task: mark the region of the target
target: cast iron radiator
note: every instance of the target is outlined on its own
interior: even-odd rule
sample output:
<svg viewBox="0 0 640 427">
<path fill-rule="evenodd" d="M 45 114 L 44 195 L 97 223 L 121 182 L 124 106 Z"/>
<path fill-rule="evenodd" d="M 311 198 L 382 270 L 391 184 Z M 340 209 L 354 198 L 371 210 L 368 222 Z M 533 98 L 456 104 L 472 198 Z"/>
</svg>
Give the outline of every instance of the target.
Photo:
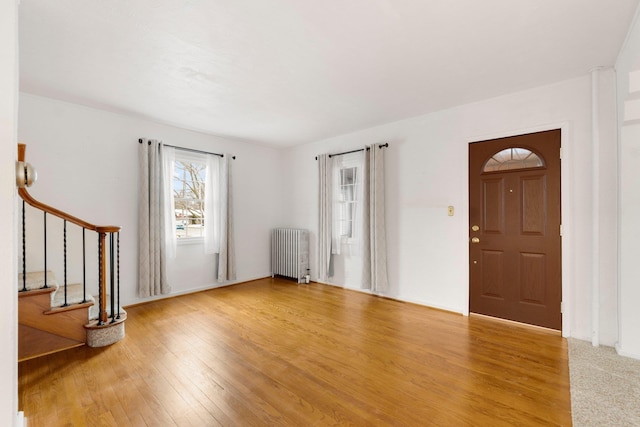
<svg viewBox="0 0 640 427">
<path fill-rule="evenodd" d="M 309 269 L 309 231 L 304 229 L 282 228 L 276 228 L 272 230 L 271 241 L 271 257 L 272 277 L 276 275 L 287 277 L 295 279 L 300 283 L 304 282 Z"/>
</svg>

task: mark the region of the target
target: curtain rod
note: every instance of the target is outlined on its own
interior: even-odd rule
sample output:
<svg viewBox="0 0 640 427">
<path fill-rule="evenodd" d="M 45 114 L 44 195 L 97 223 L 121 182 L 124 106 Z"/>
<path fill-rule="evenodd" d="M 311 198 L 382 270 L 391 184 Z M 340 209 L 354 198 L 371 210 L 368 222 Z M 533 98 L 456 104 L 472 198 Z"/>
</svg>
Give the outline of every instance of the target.
<svg viewBox="0 0 640 427">
<path fill-rule="evenodd" d="M 220 157 L 224 157 L 224 154 L 215 153 L 206 151 L 188 148 L 175 146 L 167 144 L 162 144 L 165 146 L 185 151 L 194 152 L 204 154 L 208 154 L 215 155 Z M 138 142 L 141 143 L 144 141 L 140 138 Z M 232 159 L 236 160 L 236 156 L 232 156 Z M 151 141 L 147 142 L 150 146 L 151 142 Z"/>
<path fill-rule="evenodd" d="M 328 156 L 329 158 L 342 155 L 353 153 L 366 150 L 368 151 L 371 148 L 369 147 L 365 147 L 367 148 L 360 149 L 344 152 L 333 154 L 329 154 Z M 383 144 L 379 144 L 378 146 L 380 149 L 386 147 L 387 147 L 390 145 L 387 143 Z M 316 155 L 315 159 L 317 160 L 318 158 Z"/>
</svg>

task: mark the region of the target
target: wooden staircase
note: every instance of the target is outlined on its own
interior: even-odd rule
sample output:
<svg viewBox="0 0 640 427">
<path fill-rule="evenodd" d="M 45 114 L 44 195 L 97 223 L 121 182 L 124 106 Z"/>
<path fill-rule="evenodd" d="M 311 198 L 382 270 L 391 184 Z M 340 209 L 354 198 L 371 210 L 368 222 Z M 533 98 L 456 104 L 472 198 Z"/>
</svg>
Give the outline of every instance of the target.
<svg viewBox="0 0 640 427">
<path fill-rule="evenodd" d="M 84 345 L 89 342 L 87 332 L 91 337 L 91 331 L 103 331 L 105 326 L 98 326 L 98 315 L 97 310 L 91 310 L 95 305 L 95 297 L 91 296 L 83 297 L 84 290 L 81 284 L 67 285 L 66 305 L 65 304 L 64 288 L 60 287 L 50 271 L 47 275 L 47 287 L 45 287 L 43 272 L 27 273 L 27 291 L 18 291 L 19 303 L 19 314 L 18 357 L 20 361 Z M 119 312 L 119 318 L 108 324 L 105 328 L 113 328 L 126 320 L 126 312 L 120 307 Z M 19 284 L 22 280 L 22 273 L 19 278 Z"/>
<path fill-rule="evenodd" d="M 18 279 L 19 304 L 18 357 L 21 361 L 83 345 L 98 347 L 112 344 L 124 338 L 124 325 L 126 314 L 119 304 L 119 226 L 96 226 L 33 199 L 24 186 L 18 182 L 18 192 L 22 199 L 22 271 Z M 47 214 L 61 219 L 64 226 L 64 280 L 60 285 L 47 266 Z M 67 284 L 67 222 L 82 228 L 83 283 Z M 44 242 L 35 243 L 42 248 L 37 251 L 28 250 L 32 245 L 26 237 L 27 222 L 25 213 L 27 204 L 44 214 Z M 86 230 L 96 232 L 98 236 L 97 287 L 87 286 L 85 267 L 86 262 L 85 235 Z M 44 249 L 44 270 L 27 272 L 27 259 L 29 254 L 42 253 Z M 19 143 L 17 169 L 26 176 L 33 169 L 24 162 L 26 146 Z M 106 289 L 108 281 L 110 295 Z"/>
</svg>

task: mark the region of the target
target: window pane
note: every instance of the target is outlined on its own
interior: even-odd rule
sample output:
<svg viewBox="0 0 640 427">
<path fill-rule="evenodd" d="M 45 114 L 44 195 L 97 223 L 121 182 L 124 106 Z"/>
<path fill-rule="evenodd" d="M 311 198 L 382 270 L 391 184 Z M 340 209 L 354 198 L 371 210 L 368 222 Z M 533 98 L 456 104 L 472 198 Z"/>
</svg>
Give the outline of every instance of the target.
<svg viewBox="0 0 640 427">
<path fill-rule="evenodd" d="M 515 147 L 505 149 L 492 156 L 486 163 L 483 169 L 483 172 L 488 172 L 523 169 L 540 167 L 544 166 L 542 159 L 536 154 L 529 150 L 524 148 Z"/>
<path fill-rule="evenodd" d="M 340 171 L 340 196 L 339 194 L 340 201 L 355 201 L 356 170 L 358 168 L 352 167 L 350 168 L 342 168 Z"/>
<path fill-rule="evenodd" d="M 206 165 L 202 163 L 183 161 L 176 161 L 174 169 L 173 189 L 174 193 L 174 210 L 176 221 L 176 234 L 178 238 L 190 238 L 203 236 L 204 217 L 204 197 Z"/>
<path fill-rule="evenodd" d="M 354 237 L 354 221 L 357 198 L 356 186 L 358 185 L 358 174 L 357 167 L 345 167 L 340 169 L 339 178 L 340 178 L 338 191 L 338 213 L 339 217 L 337 218 L 338 230 L 339 236 L 346 239 L 350 239 Z"/>
</svg>

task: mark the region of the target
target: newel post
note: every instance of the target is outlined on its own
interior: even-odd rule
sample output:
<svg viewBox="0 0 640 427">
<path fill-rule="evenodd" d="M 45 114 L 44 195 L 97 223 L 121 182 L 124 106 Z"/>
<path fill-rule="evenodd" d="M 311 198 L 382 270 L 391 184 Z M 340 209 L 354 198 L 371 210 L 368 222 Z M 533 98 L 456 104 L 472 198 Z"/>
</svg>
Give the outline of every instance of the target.
<svg viewBox="0 0 640 427">
<path fill-rule="evenodd" d="M 120 310 L 114 307 L 113 292 L 115 292 L 114 285 L 114 270 L 119 267 L 114 265 L 113 252 L 113 238 L 109 238 L 109 250 L 107 250 L 106 243 L 106 238 L 107 234 L 113 235 L 113 233 L 117 233 L 121 230 L 119 226 L 101 226 L 95 228 L 98 233 L 99 257 L 98 261 L 99 265 L 99 311 L 98 324 L 102 325 L 108 322 L 107 301 L 107 267 L 109 268 L 111 279 L 109 288 L 112 294 L 112 313 Z M 110 263 L 107 263 L 107 257 L 109 253 Z"/>
</svg>

